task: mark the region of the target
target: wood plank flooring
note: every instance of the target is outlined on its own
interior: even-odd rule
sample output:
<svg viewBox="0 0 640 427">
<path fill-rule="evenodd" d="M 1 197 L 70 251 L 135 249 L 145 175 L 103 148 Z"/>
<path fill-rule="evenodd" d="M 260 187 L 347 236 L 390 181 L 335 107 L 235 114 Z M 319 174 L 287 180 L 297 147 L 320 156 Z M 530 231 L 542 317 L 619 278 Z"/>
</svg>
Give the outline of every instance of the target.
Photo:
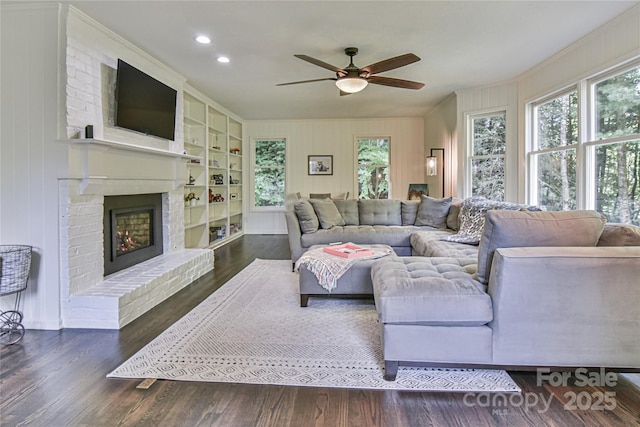
<svg viewBox="0 0 640 427">
<path fill-rule="evenodd" d="M 364 427 L 383 426 L 621 426 L 640 425 L 640 390 L 623 377 L 619 377 L 615 387 L 552 387 L 547 384 L 536 386 L 536 374 L 531 372 L 510 372 L 523 391 L 522 399 L 513 398 L 504 405 L 486 400 L 487 396 L 458 393 L 428 393 L 206 383 L 158 381 L 147 390 L 137 389 L 138 380 L 106 379 L 106 375 L 158 335 L 256 258 L 271 259 L 289 259 L 289 250 L 286 235 L 265 236 L 247 235 L 216 250 L 215 270 L 119 331 L 84 330 L 42 331 L 28 330 L 21 344 L 0 348 L 0 425 L 5 426 L 212 426 L 239 427 L 262 426 L 360 426 Z M 590 409 L 607 392 L 616 405 L 613 410 Z M 574 410 L 565 409 L 572 395 L 581 396 Z M 540 400 L 533 406 L 534 396 Z M 542 402 L 550 401 L 548 409 Z"/>
</svg>

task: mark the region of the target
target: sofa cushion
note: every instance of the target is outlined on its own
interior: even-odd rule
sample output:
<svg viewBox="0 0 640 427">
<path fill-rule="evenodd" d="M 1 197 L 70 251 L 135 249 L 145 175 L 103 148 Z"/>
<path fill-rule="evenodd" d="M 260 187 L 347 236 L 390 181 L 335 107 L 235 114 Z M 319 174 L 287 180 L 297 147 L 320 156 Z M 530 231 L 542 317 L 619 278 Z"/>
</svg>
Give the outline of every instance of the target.
<svg viewBox="0 0 640 427">
<path fill-rule="evenodd" d="M 384 199 L 362 199 L 358 201 L 359 215 L 359 221 L 361 225 L 402 225 L 401 210 L 401 204 L 400 200 Z"/>
<path fill-rule="evenodd" d="M 338 200 L 334 199 L 333 201 L 338 210 L 345 221 L 345 225 L 359 225 L 358 200 L 354 199 L 346 200 Z"/>
<path fill-rule="evenodd" d="M 381 322 L 387 324 L 407 324 L 453 326 L 475 326 L 487 324 L 493 319 L 493 314 L 491 298 L 485 291 L 484 287 L 469 274 L 459 260 L 455 258 L 402 257 L 383 259 L 374 262 L 371 270 L 376 308 Z"/>
<path fill-rule="evenodd" d="M 494 253 L 497 248 L 550 246 L 596 246 L 602 233 L 606 219 L 603 215 L 595 211 L 571 211 L 549 212 L 517 211 L 491 210 L 486 213 L 484 231 L 479 245 L 477 279 L 483 283 L 488 283 Z"/>
<path fill-rule="evenodd" d="M 329 229 L 335 226 L 340 226 L 345 225 L 345 221 L 336 206 L 332 200 L 327 198 L 328 199 L 309 199 L 309 201 L 313 207 L 322 228 L 325 229 Z"/>
<path fill-rule="evenodd" d="M 310 203 L 308 199 L 299 199 L 294 202 L 294 210 L 298 218 L 298 219 L 302 233 L 312 233 L 316 232 L 319 228 L 320 224 L 317 216 L 313 207 Z"/>
<path fill-rule="evenodd" d="M 417 231 L 411 235 L 410 240 L 412 251 L 412 255 L 428 257 L 443 257 L 466 258 L 473 258 L 477 264 L 478 246 L 458 243 L 454 242 L 444 241 L 442 238 L 454 233 L 450 230 L 430 230 L 428 231 Z"/>
<path fill-rule="evenodd" d="M 597 246 L 640 246 L 640 227 L 631 224 L 607 223 L 604 228 L 599 240 Z"/>
<path fill-rule="evenodd" d="M 418 226 L 429 226 L 441 229 L 447 227 L 446 221 L 451 206 L 452 198 L 448 198 L 438 199 L 423 195 L 422 194 L 415 223 Z"/>
<path fill-rule="evenodd" d="M 329 230 L 320 229 L 315 233 L 301 235 L 301 245 L 305 248 L 318 244 L 326 244 L 338 242 L 360 244 L 385 244 L 396 248 L 401 247 L 410 248 L 410 240 L 411 234 L 424 228 L 413 226 L 409 226 L 362 225 L 358 226 L 338 226 L 334 227 Z"/>
<path fill-rule="evenodd" d="M 420 202 L 419 200 L 410 200 L 404 201 L 404 199 L 401 203 L 401 218 L 403 226 L 410 225 L 415 225 L 417 215 Z"/>
<path fill-rule="evenodd" d="M 445 238 L 445 240 L 454 242 L 477 245 L 480 241 L 484 226 L 486 212 L 490 210 L 520 210 L 525 206 L 514 203 L 489 200 L 483 197 L 469 197 L 462 202 L 459 217 L 459 229 L 457 234 L 451 235 Z"/>
</svg>

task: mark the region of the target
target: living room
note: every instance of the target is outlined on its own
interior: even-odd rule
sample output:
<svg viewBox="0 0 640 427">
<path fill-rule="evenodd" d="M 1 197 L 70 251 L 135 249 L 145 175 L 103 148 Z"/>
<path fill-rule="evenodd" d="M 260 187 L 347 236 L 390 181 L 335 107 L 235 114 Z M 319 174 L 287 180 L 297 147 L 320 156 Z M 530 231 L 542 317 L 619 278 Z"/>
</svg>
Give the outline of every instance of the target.
<svg viewBox="0 0 640 427">
<path fill-rule="evenodd" d="M 585 18 L 595 24 L 583 28 L 578 38 L 568 34 L 546 50 L 534 51 L 519 71 L 507 76 L 496 69 L 496 78 L 480 85 L 466 82 L 456 87 L 438 86 L 432 75 L 412 71 L 413 64 L 388 74 L 427 83 L 425 89 L 438 94 L 423 102 L 417 92 L 372 85 L 366 89 L 367 105 L 356 109 L 353 95 L 341 97 L 331 81 L 300 86 L 278 87 L 287 111 L 276 117 L 274 98 L 236 104 L 235 99 L 216 96 L 209 86 L 224 85 L 224 79 L 249 73 L 217 68 L 211 81 L 193 80 L 159 58 L 84 9 L 81 1 L 75 7 L 57 3 L 2 2 L 2 113 L 0 243 L 33 245 L 32 275 L 23 299 L 24 323 L 28 331 L 87 327 L 119 329 L 111 323 L 89 323 L 86 317 L 72 317 L 72 293 L 82 293 L 86 283 L 102 280 L 102 237 L 102 228 L 88 221 L 102 216 L 102 197 L 113 193 L 136 194 L 151 192 L 164 194 L 167 217 L 163 239 L 164 247 L 177 251 L 185 247 L 184 169 L 183 98 L 178 96 L 178 114 L 175 140 L 160 140 L 113 127 L 108 122 L 114 94 L 109 92 L 114 82 L 118 59 L 125 59 L 182 93 L 195 94 L 231 119 L 242 124 L 242 153 L 251 153 L 255 140 L 287 138 L 286 206 L 296 199 L 296 193 L 358 194 L 356 140 L 360 137 L 387 137 L 392 141 L 390 159 L 391 198 L 405 199 L 410 183 L 428 183 L 431 196 L 471 196 L 467 142 L 472 139 L 468 125 L 474 117 L 504 112 L 507 131 L 505 153 L 505 200 L 523 203 L 533 202 L 529 171 L 530 110 L 536 102 L 618 71 L 638 68 L 640 55 L 640 7 L 637 2 L 589 2 L 571 7 L 585 7 Z M 250 154 L 242 157 L 242 233 L 267 247 L 271 237 L 280 254 L 286 227 L 282 207 L 257 209 L 254 205 Z M 286 63 L 287 74 L 270 74 L 269 87 L 287 81 L 332 75 L 292 56 L 301 52 L 340 65 L 349 59 L 339 51 L 345 47 L 337 29 L 329 38 L 336 48 L 325 58 L 326 49 L 312 49 L 320 41 L 310 36 L 303 51 L 292 50 L 278 60 Z M 174 269 L 176 276 L 184 276 L 183 288 L 218 264 L 201 244 L 201 252 Z M 361 65 L 413 50 L 389 41 L 382 55 L 374 46 L 358 40 L 348 40 L 363 49 L 353 61 Z M 332 155 L 332 174 L 314 177 L 308 171 L 308 155 Z M 425 158 L 434 152 L 438 155 L 439 171 L 434 177 L 426 173 Z M 230 248 L 234 242 L 230 239 L 228 245 L 216 246 L 215 256 L 232 265 Z M 88 246 L 71 244 L 73 230 L 84 232 L 90 228 Z M 255 96 L 250 87 L 240 86 L 233 95 L 249 101 Z M 503 14 L 519 13 L 510 3 L 491 4 Z M 581 208 L 593 207 L 589 193 L 575 195 Z M 89 146 L 82 140 L 90 124 L 98 146 Z M 14 296 L 0 297 L 0 309 L 11 309 Z M 255 13 L 253 1 L 237 7 L 245 13 Z M 134 14 L 122 18 L 122 22 L 146 22 Z M 97 2 L 95 10 L 117 8 L 107 2 Z M 536 36 L 527 32 L 519 42 L 526 51 L 528 39 Z M 490 69 L 491 55 L 477 67 Z M 479 57 L 487 52 L 486 46 L 475 46 Z M 335 25 L 348 25 L 349 18 L 341 17 Z M 401 38 L 412 38 L 412 31 L 400 31 Z M 386 96 L 395 111 L 382 107 Z M 439 69 L 438 62 L 428 61 L 435 74 Z M 469 62 L 459 59 L 458 67 L 469 68 Z M 426 53 L 415 50 L 424 64 Z M 332 98 L 319 95 L 322 91 L 331 92 Z M 537 15 L 535 22 L 543 22 L 546 17 Z M 418 103 L 423 112 L 416 114 L 414 108 Z M 194 269 L 182 268 L 191 261 Z M 470 17 L 459 15 L 458 23 Z M 163 298 L 153 303 L 161 307 Z M 177 290 L 166 290 L 167 297 Z M 248 54 L 260 56 L 254 49 Z"/>
<path fill-rule="evenodd" d="M 128 140 L 130 144 L 177 153 L 181 152 L 181 126 L 176 127 L 176 140 L 168 142 L 103 125 L 109 95 L 102 94 L 103 86 L 94 86 L 82 100 L 73 100 L 74 89 L 70 69 L 83 66 L 78 58 L 90 56 L 99 84 L 104 84 L 102 73 L 113 73 L 119 57 L 128 58 L 169 85 L 191 88 L 183 76 L 73 7 L 50 3 L 38 6 L 6 5 L 3 14 L 8 19 L 23 19 L 14 27 L 3 26 L 3 31 L 15 31 L 15 37 L 4 37 L 3 58 L 12 55 L 12 60 L 2 61 L 7 90 L 3 91 L 3 184 L 3 200 L 28 199 L 29 215 L 22 214 L 24 203 L 3 202 L 2 242 L 31 244 L 34 248 L 37 270 L 24 297 L 25 322 L 29 329 L 58 329 L 64 326 L 64 303 L 69 298 L 62 283 L 68 275 L 61 268 L 65 261 L 63 240 L 66 235 L 50 222 L 52 207 L 63 208 L 59 178 L 84 177 L 89 188 L 96 183 L 87 177 L 103 176 L 110 163 L 98 155 L 89 162 L 93 170 L 81 164 L 83 145 L 65 143 L 88 124 L 94 124 L 94 137 L 109 140 Z M 631 67 L 638 54 L 637 20 L 638 7 L 629 2 L 617 5 L 623 13 L 579 39 L 514 78 L 482 86 L 457 88 L 453 93 L 445 94 L 422 116 L 366 118 L 354 112 L 355 118 L 313 118 L 248 120 L 210 99 L 211 103 L 244 124 L 244 151 L 248 151 L 251 139 L 287 136 L 290 141 L 287 174 L 287 204 L 298 193 L 327 192 L 333 194 L 356 193 L 354 149 L 354 138 L 361 136 L 392 137 L 390 179 L 393 197 L 404 198 L 410 183 L 426 182 L 433 196 L 467 196 L 471 191 L 465 173 L 466 164 L 465 143 L 469 137 L 466 122 L 475 114 L 501 110 L 506 116 L 506 173 L 505 200 L 527 202 L 527 162 L 524 144 L 527 139 L 527 105 L 532 101 L 589 77 L 623 65 Z M 255 209 L 248 206 L 252 192 L 244 185 L 244 234 L 287 233 L 281 209 Z M 138 153 L 125 156 L 130 164 L 129 170 L 169 170 L 159 176 L 141 173 L 150 181 L 170 183 L 182 179 L 176 171 L 174 157 L 159 167 L 158 159 Z M 311 176 L 307 174 L 307 155 L 333 154 L 335 172 L 330 176 Z M 424 158 L 434 149 L 444 149 L 444 176 L 426 176 Z M 177 232 L 168 245 L 175 248 L 183 245 L 180 227 L 175 225 Z M 29 93 L 41 95 L 27 98 L 17 87 L 30 87 L 39 82 Z M 248 156 L 244 156 L 244 182 L 250 182 Z M 36 27 L 43 38 L 26 37 L 25 32 Z M 52 67 L 67 67 L 65 74 L 42 72 Z M 62 42 L 49 35 L 64 33 Z M 305 94 L 305 89 L 293 86 L 297 93 Z M 182 192 L 173 190 L 174 200 Z M 11 303 L 2 298 L 3 307 Z"/>
</svg>

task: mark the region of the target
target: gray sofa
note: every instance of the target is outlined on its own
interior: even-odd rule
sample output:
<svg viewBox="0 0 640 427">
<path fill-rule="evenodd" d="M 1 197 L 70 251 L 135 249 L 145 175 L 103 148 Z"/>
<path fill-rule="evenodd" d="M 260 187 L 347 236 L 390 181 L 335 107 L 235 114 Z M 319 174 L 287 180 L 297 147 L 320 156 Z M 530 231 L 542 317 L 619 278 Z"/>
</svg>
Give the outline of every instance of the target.
<svg viewBox="0 0 640 427">
<path fill-rule="evenodd" d="M 399 365 L 424 364 L 436 366 L 555 367 L 603 367 L 640 369 L 640 227 L 606 223 L 603 216 L 594 211 L 534 212 L 520 205 L 473 200 L 458 201 L 449 199 L 441 206 L 433 199 L 423 199 L 422 203 L 401 201 L 336 201 L 332 202 L 344 224 L 333 211 L 334 222 L 313 217 L 310 212 L 322 212 L 322 207 L 302 201 L 286 214 L 293 262 L 311 245 L 340 241 L 367 244 L 383 243 L 392 246 L 398 255 L 374 261 L 371 268 L 372 286 L 381 329 L 387 380 L 394 379 Z M 425 200 L 433 207 L 425 214 Z"/>
<path fill-rule="evenodd" d="M 488 211 L 480 243 L 476 270 L 474 274 L 456 258 L 401 257 L 378 260 L 371 269 L 375 300 L 381 326 L 386 379 L 394 380 L 399 365 L 410 364 L 516 367 L 607 367 L 631 370 L 640 369 L 640 228 L 628 225 L 605 224 L 604 217 L 593 211 L 550 212 Z"/>
<path fill-rule="evenodd" d="M 421 232 L 425 239 L 430 239 L 429 235 L 433 233 L 434 239 L 440 236 L 455 234 L 458 228 L 458 213 L 461 205 L 450 200 L 446 207 L 445 221 L 434 221 L 428 212 L 419 217 L 420 201 L 382 200 L 341 200 L 299 199 L 285 212 L 285 216 L 292 261 L 294 263 L 311 246 L 339 242 L 361 244 L 385 244 L 391 246 L 398 256 L 420 255 L 412 250 L 412 237 L 414 233 Z M 430 246 L 432 256 L 445 256 L 455 253 L 460 255 L 477 256 L 477 247 L 455 242 L 438 241 Z"/>
</svg>

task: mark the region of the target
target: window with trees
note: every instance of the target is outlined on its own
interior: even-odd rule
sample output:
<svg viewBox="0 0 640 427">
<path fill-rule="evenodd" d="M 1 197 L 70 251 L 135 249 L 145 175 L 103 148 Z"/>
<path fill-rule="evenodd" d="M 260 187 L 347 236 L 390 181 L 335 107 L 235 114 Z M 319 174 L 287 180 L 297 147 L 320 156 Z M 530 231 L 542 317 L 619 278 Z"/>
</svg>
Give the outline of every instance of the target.
<svg viewBox="0 0 640 427">
<path fill-rule="evenodd" d="M 531 156 L 536 174 L 536 184 L 533 190 L 533 196 L 539 205 L 543 206 L 548 210 L 576 210 L 576 158 L 578 142 L 578 102 L 577 90 L 573 90 L 550 99 L 546 99 L 534 106 L 535 125 Z"/>
<path fill-rule="evenodd" d="M 254 178 L 253 181 L 254 186 L 253 190 L 254 194 L 253 206 L 257 208 L 281 207 L 285 207 L 286 185 L 285 181 L 286 169 L 286 139 L 257 139 L 253 141 L 254 166 L 253 171 Z"/>
<path fill-rule="evenodd" d="M 595 199 L 593 204 L 596 210 L 604 214 L 610 222 L 632 223 L 640 226 L 640 67 L 636 67 L 593 83 L 591 91 L 594 103 L 594 120 L 591 132 L 594 137 L 587 156 L 594 159 L 590 182 Z"/>
<path fill-rule="evenodd" d="M 494 113 L 473 116 L 469 117 L 472 139 L 469 164 L 471 169 L 470 177 L 471 181 L 471 195 L 480 196 L 493 200 L 505 200 L 505 160 L 506 138 L 506 112 L 492 112 Z"/>
<path fill-rule="evenodd" d="M 640 66 L 635 65 L 579 82 L 574 89 L 533 104 L 531 149 L 529 153 L 529 187 L 531 194 L 531 202 L 544 206 L 549 210 L 567 210 L 579 208 L 594 209 L 604 214 L 609 222 L 616 222 L 640 224 Z"/>
<path fill-rule="evenodd" d="M 358 199 L 386 199 L 390 197 L 390 181 L 389 177 L 390 153 L 390 138 L 386 137 L 376 137 L 372 138 L 357 138 L 357 151 Z"/>
</svg>

